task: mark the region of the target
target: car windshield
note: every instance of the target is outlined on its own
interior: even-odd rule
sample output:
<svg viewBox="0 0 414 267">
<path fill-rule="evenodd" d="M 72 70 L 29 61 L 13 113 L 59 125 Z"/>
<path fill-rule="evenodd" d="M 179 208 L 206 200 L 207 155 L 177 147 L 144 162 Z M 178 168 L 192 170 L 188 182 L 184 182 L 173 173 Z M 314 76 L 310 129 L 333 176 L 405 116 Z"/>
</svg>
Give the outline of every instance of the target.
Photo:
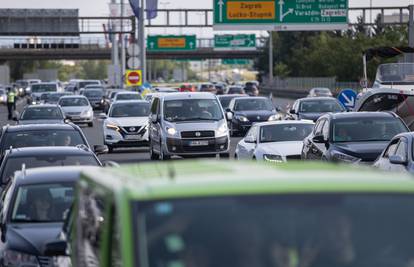
<svg viewBox="0 0 414 267">
<path fill-rule="evenodd" d="M 260 143 L 277 142 L 303 141 L 313 130 L 313 124 L 287 124 L 283 125 L 269 125 L 260 127 Z"/>
<path fill-rule="evenodd" d="M 32 155 L 34 156 L 17 157 L 7 158 L 5 164 L 4 169 L 1 177 L 3 177 L 3 183 L 7 183 L 12 176 L 16 171 L 21 170 L 23 165 L 27 168 L 49 167 L 52 166 L 98 166 L 99 164 L 93 155 Z"/>
<path fill-rule="evenodd" d="M 299 112 L 304 113 L 315 113 L 340 112 L 344 111 L 343 107 L 335 100 L 307 100 L 301 102 Z"/>
<path fill-rule="evenodd" d="M 220 103 L 224 110 L 228 108 L 230 103 L 233 98 L 231 97 L 220 97 L 219 99 Z"/>
<path fill-rule="evenodd" d="M 59 105 L 63 107 L 70 106 L 89 106 L 87 99 L 83 98 L 64 98 L 59 100 Z"/>
<path fill-rule="evenodd" d="M 182 266 L 223 267 L 258 266 L 268 267 L 287 266 L 346 266 L 350 267 L 369 266 L 405 266 L 413 260 L 412 240 L 414 217 L 412 210 L 414 203 L 414 196 L 405 194 L 394 195 L 360 193 L 347 195 L 331 194 L 308 194 L 296 195 L 286 194 L 278 196 L 241 196 L 214 198 L 182 199 L 178 200 L 137 203 L 133 206 L 134 215 L 132 224 L 136 229 L 134 239 L 136 248 L 137 260 L 149 267 L 177 265 Z"/>
<path fill-rule="evenodd" d="M 32 84 L 31 87 L 31 92 L 33 93 L 50 92 L 56 92 L 57 90 L 57 86 L 54 84 Z"/>
<path fill-rule="evenodd" d="M 117 104 L 112 107 L 109 117 L 148 117 L 149 113 L 149 103 L 124 103 L 122 104 Z"/>
<path fill-rule="evenodd" d="M 3 149 L 16 148 L 30 147 L 53 146 L 68 146 L 87 145 L 86 141 L 84 140 L 79 132 L 75 130 L 48 130 L 39 130 L 16 132 L 8 132 L 4 134 L 4 142 Z"/>
<path fill-rule="evenodd" d="M 58 94 L 49 94 L 48 99 L 47 98 L 48 102 L 56 102 L 63 96 L 68 94 L 60 93 L 56 93 Z"/>
<path fill-rule="evenodd" d="M 239 87 L 230 87 L 228 91 L 228 94 L 239 94 L 243 93 L 243 88 Z"/>
<path fill-rule="evenodd" d="M 29 107 L 31 108 L 26 108 L 22 115 L 21 120 L 51 120 L 64 119 L 63 115 L 61 111 L 58 107 Z"/>
<path fill-rule="evenodd" d="M 75 183 L 52 183 L 54 184 L 24 185 L 18 187 L 13 203 L 11 203 L 12 208 L 11 221 L 13 223 L 23 223 L 56 222 L 63 222 L 65 215 L 72 205 L 74 198 L 74 191 Z"/>
<path fill-rule="evenodd" d="M 85 88 L 85 86 L 90 85 L 100 85 L 98 81 L 86 81 L 82 82 L 79 82 L 79 88 Z"/>
<path fill-rule="evenodd" d="M 84 93 L 85 96 L 87 97 L 102 98 L 103 94 L 103 91 L 101 90 L 93 90 L 87 89 Z"/>
<path fill-rule="evenodd" d="M 141 95 L 137 94 L 117 94 L 116 96 L 116 100 L 140 100 L 142 99 Z"/>
<path fill-rule="evenodd" d="M 414 63 L 396 63 L 394 64 L 388 64 L 380 65 L 377 72 L 377 80 L 383 84 L 388 85 L 394 84 L 395 85 L 414 84 Z"/>
<path fill-rule="evenodd" d="M 164 116 L 165 120 L 170 122 L 187 121 L 207 120 L 211 120 L 218 121 L 223 119 L 223 115 L 222 110 L 219 103 L 216 99 L 184 99 L 182 100 L 169 100 L 164 102 Z"/>
<path fill-rule="evenodd" d="M 379 93 L 371 96 L 364 101 L 358 111 L 390 111 L 394 112 L 401 117 L 412 131 L 414 131 L 414 96 L 395 93 Z"/>
<path fill-rule="evenodd" d="M 381 117 L 377 118 L 360 118 L 338 119 L 334 121 L 333 126 L 333 142 L 357 142 L 380 141 L 387 141 L 391 140 L 394 136 L 403 132 L 407 132 L 408 130 L 400 119 L 391 117 L 389 118 Z"/>
<path fill-rule="evenodd" d="M 237 111 L 257 111 L 264 110 L 271 111 L 275 109 L 272 104 L 270 100 L 271 99 L 265 99 L 259 98 L 261 99 L 253 98 L 246 98 L 242 99 L 237 99 L 236 101 L 234 110 Z"/>
</svg>

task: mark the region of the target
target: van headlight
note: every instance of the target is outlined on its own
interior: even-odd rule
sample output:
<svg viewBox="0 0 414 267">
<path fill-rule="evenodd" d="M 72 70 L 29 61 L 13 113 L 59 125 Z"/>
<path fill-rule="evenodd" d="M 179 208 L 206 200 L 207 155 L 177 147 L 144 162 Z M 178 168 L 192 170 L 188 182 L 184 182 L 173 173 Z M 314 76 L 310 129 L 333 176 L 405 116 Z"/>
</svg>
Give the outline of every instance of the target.
<svg viewBox="0 0 414 267">
<path fill-rule="evenodd" d="M 177 134 L 177 130 L 173 127 L 166 127 L 166 132 L 167 130 L 168 135 L 175 136 Z"/>
<path fill-rule="evenodd" d="M 223 123 L 217 130 L 217 135 L 220 136 L 227 135 L 228 133 L 228 128 L 226 123 Z"/>
<path fill-rule="evenodd" d="M 5 250 L 3 253 L 3 261 L 4 265 L 2 266 L 13 266 L 17 267 L 30 266 L 37 267 L 39 266 L 39 262 L 37 260 L 36 256 L 19 252 L 17 251 L 9 250 Z"/>
<path fill-rule="evenodd" d="M 282 156 L 278 155 L 264 154 L 263 157 L 264 160 L 268 162 L 278 163 L 282 163 L 284 162 Z"/>
</svg>

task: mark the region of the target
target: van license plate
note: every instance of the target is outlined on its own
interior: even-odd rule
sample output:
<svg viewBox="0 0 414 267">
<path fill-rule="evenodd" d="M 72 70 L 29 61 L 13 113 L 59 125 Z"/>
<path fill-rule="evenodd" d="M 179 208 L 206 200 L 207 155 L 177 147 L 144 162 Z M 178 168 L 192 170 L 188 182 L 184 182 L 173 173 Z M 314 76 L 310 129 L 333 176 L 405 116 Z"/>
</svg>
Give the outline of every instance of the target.
<svg viewBox="0 0 414 267">
<path fill-rule="evenodd" d="M 191 141 L 189 145 L 192 146 L 208 146 L 209 144 L 209 142 L 207 141 Z"/>
</svg>

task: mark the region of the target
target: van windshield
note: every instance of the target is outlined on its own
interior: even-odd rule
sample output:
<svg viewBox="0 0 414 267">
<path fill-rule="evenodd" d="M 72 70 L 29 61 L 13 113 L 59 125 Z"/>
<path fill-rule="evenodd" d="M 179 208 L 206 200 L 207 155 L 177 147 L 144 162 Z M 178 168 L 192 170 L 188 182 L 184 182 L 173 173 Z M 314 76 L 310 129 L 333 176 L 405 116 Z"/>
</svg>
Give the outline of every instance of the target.
<svg viewBox="0 0 414 267">
<path fill-rule="evenodd" d="M 247 267 L 305 266 L 309 267 L 328 266 L 366 267 L 381 266 L 405 266 L 414 259 L 414 252 L 412 246 L 414 215 L 411 211 L 414 205 L 414 195 L 361 194 L 313 194 L 270 196 L 237 196 L 231 197 L 187 199 L 165 201 L 136 203 L 134 207 L 133 225 L 135 226 L 136 255 L 143 255 L 135 258 L 141 262 L 137 266 L 155 267 L 162 266 Z"/>
<path fill-rule="evenodd" d="M 33 84 L 31 87 L 31 89 L 32 93 L 49 92 L 56 92 L 57 90 L 57 86 L 54 84 Z"/>
<path fill-rule="evenodd" d="M 216 99 L 184 99 L 180 100 L 169 100 L 164 102 L 164 119 L 169 122 L 190 121 L 205 120 L 218 121 L 224 118 L 222 110 L 219 103 Z"/>
</svg>

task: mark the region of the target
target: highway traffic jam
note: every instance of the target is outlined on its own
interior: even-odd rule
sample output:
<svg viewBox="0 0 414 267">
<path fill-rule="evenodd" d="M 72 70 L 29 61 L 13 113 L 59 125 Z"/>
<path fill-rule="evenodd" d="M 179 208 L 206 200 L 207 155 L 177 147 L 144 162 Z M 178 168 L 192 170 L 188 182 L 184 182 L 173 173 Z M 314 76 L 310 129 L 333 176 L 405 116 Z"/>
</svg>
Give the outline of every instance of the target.
<svg viewBox="0 0 414 267">
<path fill-rule="evenodd" d="M 163 266 L 167 267 L 238 266 L 316 267 L 321 266 L 411 266 L 414 259 L 411 239 L 413 232 L 414 181 L 411 176 L 414 171 L 414 112 L 414 95 L 410 89 L 414 82 L 408 80 L 414 74 L 414 64 L 388 64 L 380 66 L 374 87 L 356 94 L 332 91 L 327 88 L 312 88 L 307 97 L 288 101 L 261 93 L 261 85 L 255 81 L 231 85 L 223 82 L 154 86 L 126 89 L 107 88 L 100 80 L 73 80 L 65 84 L 35 80 L 20 80 L 13 86 L 3 88 L 1 98 L 11 112 L 11 120 L 3 125 L 0 138 L 1 163 L 0 168 L 1 207 L 0 216 L 0 266 Z M 350 100 L 357 100 L 354 107 L 349 106 Z"/>
</svg>

